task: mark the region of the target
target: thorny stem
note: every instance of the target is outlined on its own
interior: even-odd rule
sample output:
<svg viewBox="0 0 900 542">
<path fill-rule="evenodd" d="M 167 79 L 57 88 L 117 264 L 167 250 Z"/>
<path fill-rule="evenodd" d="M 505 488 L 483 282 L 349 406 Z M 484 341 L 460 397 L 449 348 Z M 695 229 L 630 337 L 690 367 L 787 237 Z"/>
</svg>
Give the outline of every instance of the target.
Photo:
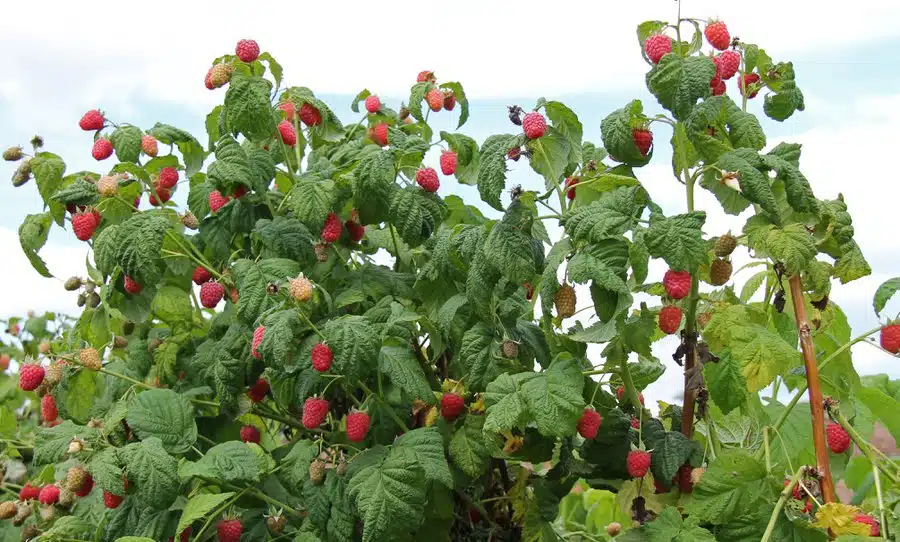
<svg viewBox="0 0 900 542">
<path fill-rule="evenodd" d="M 788 498 L 792 496 L 793 490 L 799 480 L 806 472 L 806 466 L 801 466 L 792 477 L 789 483 L 782 491 L 771 516 L 766 529 L 760 542 L 768 542 L 774 531 L 775 526 L 783 508 Z"/>
<path fill-rule="evenodd" d="M 685 372 L 684 381 L 684 396 L 682 410 L 682 420 L 681 429 L 684 436 L 690 438 L 693 431 L 694 412 L 696 399 L 694 390 L 689 390 L 689 374 L 696 364 L 696 314 L 699 298 L 699 278 L 698 273 L 691 273 L 691 290 L 689 295 L 684 336 L 693 342 L 685 357 L 684 368 Z M 696 175 L 688 176 L 685 171 L 685 180 L 687 207 L 689 213 L 694 211 L 694 188 L 696 180 Z M 710 428 L 710 436 L 713 430 Z"/>
</svg>

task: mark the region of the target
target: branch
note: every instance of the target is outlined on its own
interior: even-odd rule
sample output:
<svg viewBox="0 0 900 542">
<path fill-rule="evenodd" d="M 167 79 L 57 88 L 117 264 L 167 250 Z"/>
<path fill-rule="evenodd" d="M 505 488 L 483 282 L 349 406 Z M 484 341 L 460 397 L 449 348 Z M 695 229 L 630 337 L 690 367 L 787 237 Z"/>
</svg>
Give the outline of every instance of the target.
<svg viewBox="0 0 900 542">
<path fill-rule="evenodd" d="M 788 485 L 784 487 L 777 502 L 769 521 L 766 529 L 760 542 L 768 542 L 773 533 L 778 518 L 788 498 L 792 495 L 793 491 L 799 480 L 805 474 L 807 467 L 802 465 L 791 479 Z"/>
</svg>

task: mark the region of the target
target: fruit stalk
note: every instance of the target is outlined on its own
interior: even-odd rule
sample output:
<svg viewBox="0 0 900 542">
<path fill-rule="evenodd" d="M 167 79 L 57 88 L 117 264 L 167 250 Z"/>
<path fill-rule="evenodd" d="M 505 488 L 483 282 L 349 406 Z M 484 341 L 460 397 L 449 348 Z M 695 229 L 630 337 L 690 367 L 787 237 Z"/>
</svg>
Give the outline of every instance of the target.
<svg viewBox="0 0 900 542">
<path fill-rule="evenodd" d="M 639 393 L 635 387 L 629 370 L 627 357 L 622 359 L 621 366 L 621 376 L 629 400 L 633 406 L 640 420 L 643 421 L 643 406 L 641 403 Z"/>
<path fill-rule="evenodd" d="M 773 532 L 778 519 L 784 506 L 788 499 L 792 496 L 794 488 L 798 483 L 801 477 L 805 474 L 807 467 L 802 465 L 791 479 L 788 485 L 784 487 L 777 502 L 769 521 L 766 529 L 760 542 L 768 542 Z"/>
<path fill-rule="evenodd" d="M 689 390 L 689 375 L 696 363 L 696 314 L 699 298 L 699 278 L 696 270 L 691 277 L 691 289 L 688 299 L 688 307 L 684 332 L 684 337 L 692 341 L 685 357 L 684 375 L 684 394 L 682 410 L 682 419 L 681 430 L 684 436 L 690 439 L 693 431 L 694 413 L 696 398 L 695 392 Z M 694 186 L 698 173 L 703 170 L 699 170 L 689 177 L 685 174 L 685 181 L 687 204 L 687 209 L 689 213 L 694 211 Z"/>
<path fill-rule="evenodd" d="M 813 436 L 816 455 L 817 467 L 823 478 L 822 491 L 824 503 L 835 502 L 834 488 L 828 456 L 825 434 L 825 419 L 823 399 L 819 379 L 818 367 L 815 357 L 815 353 L 799 275 L 793 275 L 789 281 L 796 324 L 799 333 L 805 368 L 813 427 Z"/>
</svg>

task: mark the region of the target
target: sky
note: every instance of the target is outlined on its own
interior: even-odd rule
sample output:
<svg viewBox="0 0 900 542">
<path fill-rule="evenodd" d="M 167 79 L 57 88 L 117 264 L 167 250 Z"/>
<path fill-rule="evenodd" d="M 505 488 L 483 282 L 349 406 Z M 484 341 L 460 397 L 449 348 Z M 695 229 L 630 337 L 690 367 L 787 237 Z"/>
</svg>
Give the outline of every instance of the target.
<svg viewBox="0 0 900 542">
<path fill-rule="evenodd" d="M 36 133 L 44 137 L 47 150 L 62 155 L 70 171 L 103 169 L 90 157 L 91 135 L 78 129 L 77 121 L 87 109 L 102 108 L 110 118 L 149 129 L 157 120 L 188 130 L 205 143 L 204 116 L 223 99 L 224 90 L 206 91 L 202 81 L 213 58 L 232 51 L 237 39 L 254 38 L 284 66 L 287 84 L 309 86 L 348 123 L 359 118 L 348 109 L 353 96 L 364 87 L 380 95 L 385 104 L 396 109 L 421 69 L 434 70 L 441 81 L 461 81 L 471 104 L 471 119 L 460 131 L 480 141 L 492 133 L 515 133 L 506 116 L 506 105 L 518 104 L 529 110 L 540 96 L 565 102 L 583 122 L 585 140 L 600 143 L 600 119 L 637 96 L 650 114 L 662 110 L 643 85 L 647 68 L 639 52 L 635 29 L 642 20 L 674 20 L 678 6 L 675 1 L 607 2 L 556 0 L 549 10 L 546 2 L 503 2 L 459 0 L 442 5 L 408 1 L 268 2 L 263 11 L 246 2 L 154 2 L 152 9 L 103 0 L 92 2 L 88 25 L 83 5 L 76 2 L 44 2 L 39 16 L 27 2 L 5 6 L 0 25 L 0 44 L 7 64 L 0 85 L 0 148 L 25 143 Z M 683 0 L 682 16 L 722 19 L 742 41 L 760 44 L 775 61 L 793 61 L 807 109 L 781 124 L 763 118 L 761 96 L 749 108 L 761 118 L 771 147 L 782 141 L 803 143 L 801 167 L 818 197 L 832 199 L 842 192 L 853 216 L 857 240 L 873 269 L 873 275 L 846 285 L 834 284 L 831 299 L 845 309 L 855 335 L 879 325 L 870 303 L 878 284 L 900 273 L 900 237 L 884 232 L 894 217 L 899 193 L 894 170 L 878 165 L 888 161 L 900 119 L 900 81 L 893 52 L 900 49 L 900 2 L 857 0 L 851 9 L 826 8 L 821 2 L 760 0 L 753 3 Z M 57 279 L 44 279 L 35 273 L 19 248 L 17 230 L 24 215 L 43 211 L 33 182 L 17 190 L 6 180 L 0 184 L 0 253 L 4 254 L 0 284 L 0 318 L 46 309 L 76 314 L 75 296 L 63 290 L 61 282 L 72 274 L 83 276 L 87 247 L 70 232 L 55 228 L 41 254 Z M 637 172 L 641 181 L 668 215 L 686 211 L 682 186 L 672 179 L 667 127 L 653 125 L 658 148 L 651 163 Z M 657 342 L 653 351 L 667 366 L 666 374 L 644 392 L 649 400 L 672 400 L 683 377 L 671 360 L 675 340 Z M 855 367 L 862 374 L 886 373 L 900 378 L 900 361 L 867 344 L 853 347 Z M 704 230 L 709 235 L 741 230 L 746 218 L 711 212 Z M 537 189 L 542 182 L 523 160 L 511 168 L 507 183 Z M 458 194 L 471 203 L 479 200 L 476 190 L 442 177 L 441 195 Z M 455 129 L 456 112 L 433 115 L 435 131 Z M 711 211 L 718 206 L 710 194 L 699 190 L 697 206 Z M 651 267 L 650 280 L 659 280 L 666 268 L 660 263 Z M 749 270 L 733 278 L 737 288 L 754 272 Z M 15 166 L 0 163 L 0 175 L 11 176 Z M 892 301 L 886 314 L 900 313 L 900 300 Z M 598 346 L 588 350 L 594 364 L 600 362 Z M 173 199 L 183 205 L 188 191 L 181 189 Z M 579 308 L 590 302 L 586 291 L 581 291 Z M 482 204 L 488 217 L 500 216 Z M 426 159 L 437 164 L 437 151 Z M 732 79 L 728 93 L 737 97 Z"/>
</svg>

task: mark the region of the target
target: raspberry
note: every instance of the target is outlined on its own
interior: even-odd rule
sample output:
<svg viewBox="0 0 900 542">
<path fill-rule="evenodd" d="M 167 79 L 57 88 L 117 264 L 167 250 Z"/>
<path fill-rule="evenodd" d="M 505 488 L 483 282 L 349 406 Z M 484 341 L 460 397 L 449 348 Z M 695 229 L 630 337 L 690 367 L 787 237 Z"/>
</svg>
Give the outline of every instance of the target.
<svg viewBox="0 0 900 542">
<path fill-rule="evenodd" d="M 528 139 L 537 139 L 541 137 L 546 133 L 547 127 L 545 118 L 539 112 L 530 112 L 525 115 L 522 124 L 524 133 Z"/>
<path fill-rule="evenodd" d="M 742 79 L 738 79 L 738 85 L 742 95 L 744 95 L 745 91 L 749 93 L 747 96 L 748 99 L 752 99 L 758 94 L 760 77 L 757 73 L 750 73 L 744 75 Z"/>
<path fill-rule="evenodd" d="M 576 191 L 575 186 L 579 181 L 578 177 L 567 177 L 565 181 L 565 187 L 568 188 L 567 195 L 568 200 L 574 200 L 576 196 Z"/>
<path fill-rule="evenodd" d="M 612 522 L 607 524 L 605 528 L 608 536 L 614 537 L 621 533 L 622 525 L 618 522 Z"/>
<path fill-rule="evenodd" d="M 4 354 L 0 354 L 0 370 L 5 371 L 9 368 L 9 363 L 10 365 L 11 358 L 9 354 L 3 353 Z"/>
<path fill-rule="evenodd" d="M 95 349 L 91 347 L 83 349 L 79 352 L 79 362 L 85 367 L 91 370 L 98 371 L 101 367 L 101 360 L 99 352 Z"/>
<path fill-rule="evenodd" d="M 713 96 L 719 96 L 724 95 L 727 89 L 725 84 L 723 80 L 717 76 L 713 78 L 710 82 L 710 86 L 711 92 Z"/>
<path fill-rule="evenodd" d="M 215 308 L 224 296 L 224 287 L 219 283 L 215 281 L 209 281 L 201 285 L 199 295 L 201 303 L 204 307 L 212 309 Z"/>
<path fill-rule="evenodd" d="M 365 109 L 370 113 L 377 113 L 381 108 L 381 101 L 377 95 L 369 95 L 365 100 Z"/>
<path fill-rule="evenodd" d="M 625 395 L 625 386 L 618 386 L 616 393 L 617 401 L 622 402 Z M 638 392 L 639 401 L 642 406 L 645 404 L 644 397 L 641 392 Z M 638 423 L 639 425 L 639 420 Z"/>
<path fill-rule="evenodd" d="M 266 517 L 266 523 L 267 527 L 272 533 L 277 534 L 281 533 L 286 525 L 287 521 L 286 517 L 282 515 L 275 515 Z"/>
<path fill-rule="evenodd" d="M 365 233 L 365 227 L 358 223 L 352 220 L 348 220 L 344 224 L 348 231 L 348 234 L 352 242 L 358 243 L 364 237 Z"/>
<path fill-rule="evenodd" d="M 50 394 L 42 396 L 41 403 L 41 417 L 46 422 L 50 422 L 55 421 L 58 417 L 58 411 L 54 397 Z"/>
<path fill-rule="evenodd" d="M 664 55 L 672 52 L 672 41 L 670 37 L 662 34 L 656 34 L 648 37 L 644 43 L 644 52 L 653 64 L 658 64 Z"/>
<path fill-rule="evenodd" d="M 220 63 L 213 66 L 209 74 L 209 80 L 213 88 L 220 88 L 229 82 L 233 71 L 233 67 L 230 64 Z"/>
<path fill-rule="evenodd" d="M 900 353 L 900 322 L 896 323 L 890 323 L 881 328 L 879 341 L 882 348 L 893 354 Z"/>
<path fill-rule="evenodd" d="M 637 418 L 633 417 L 632 419 L 631 417 L 630 424 L 633 429 L 638 430 L 640 429 L 640 420 Z"/>
<path fill-rule="evenodd" d="M 710 283 L 715 286 L 721 286 L 728 282 L 731 276 L 733 268 L 731 263 L 729 260 L 721 259 L 715 259 L 710 266 Z"/>
<path fill-rule="evenodd" d="M 22 151 L 22 147 L 18 146 L 13 146 L 4 151 L 1 157 L 6 161 L 14 162 L 20 160 L 24 155 Z"/>
<path fill-rule="evenodd" d="M 433 83 L 436 82 L 436 78 L 434 72 L 426 70 L 420 72 L 417 76 L 417 82 L 429 82 Z"/>
<path fill-rule="evenodd" d="M 255 426 L 249 425 L 244 425 L 240 430 L 240 437 L 242 442 L 249 443 L 254 443 L 259 444 L 261 437 L 260 432 Z"/>
<path fill-rule="evenodd" d="M 60 493 L 60 489 L 55 485 L 46 485 L 41 488 L 38 499 L 42 504 L 47 505 L 51 505 L 56 503 L 59 499 Z"/>
<path fill-rule="evenodd" d="M 813 504 L 811 500 L 807 500 L 805 504 L 803 509 L 803 513 L 808 514 L 810 514 L 812 510 L 813 506 Z"/>
<path fill-rule="evenodd" d="M 93 131 L 100 130 L 104 127 L 105 121 L 104 115 L 98 110 L 88 110 L 79 121 L 79 127 L 85 131 Z"/>
<path fill-rule="evenodd" d="M 101 137 L 94 142 L 92 149 L 92 154 L 93 158 L 99 161 L 105 160 L 111 156 L 113 152 L 113 146 L 109 139 Z"/>
<path fill-rule="evenodd" d="M 682 318 L 682 313 L 681 309 L 673 305 L 668 305 L 663 307 L 660 311 L 658 319 L 659 327 L 665 334 L 674 334 L 679 329 Z"/>
<path fill-rule="evenodd" d="M 298 301 L 309 301 L 312 297 L 312 283 L 306 278 L 301 275 L 289 281 L 289 292 L 294 299 Z"/>
<path fill-rule="evenodd" d="M 124 496 L 116 495 L 107 491 L 103 491 L 103 501 L 106 508 L 110 509 L 114 509 L 118 507 L 124 500 Z"/>
<path fill-rule="evenodd" d="M 741 60 L 741 56 L 740 52 L 732 50 L 728 50 L 715 57 L 717 70 L 717 76 L 723 80 L 728 80 L 736 74 L 740 66 Z"/>
<path fill-rule="evenodd" d="M 158 153 L 158 145 L 157 141 L 153 136 L 147 135 L 143 135 L 141 141 L 141 147 L 143 152 L 147 155 L 151 157 L 156 157 Z"/>
<path fill-rule="evenodd" d="M 517 342 L 510 340 L 504 340 L 501 346 L 501 350 L 505 358 L 509 359 L 513 359 L 518 357 L 518 352 L 519 350 Z"/>
<path fill-rule="evenodd" d="M 444 100 L 443 105 L 444 109 L 448 111 L 452 111 L 456 104 L 456 99 L 455 95 L 452 90 L 448 89 L 444 91 Z"/>
<path fill-rule="evenodd" d="M 26 483 L 20 491 L 19 496 L 19 500 L 23 502 L 30 500 L 38 499 L 40 492 L 40 488 Z"/>
<path fill-rule="evenodd" d="M 194 230 L 198 229 L 199 225 L 199 222 L 195 215 L 189 211 L 188 211 L 182 216 L 181 221 L 184 226 L 189 229 Z M 136 199 L 135 203 L 135 207 L 138 207 L 139 199 Z"/>
<path fill-rule="evenodd" d="M 649 154 L 653 141 L 653 135 L 651 131 L 643 128 L 634 128 L 632 131 L 633 139 L 635 144 L 638 148 L 643 156 L 647 156 Z"/>
<path fill-rule="evenodd" d="M 300 108 L 299 115 L 300 120 L 307 126 L 316 126 L 322 123 L 322 118 L 321 113 L 314 105 L 305 102 Z"/>
<path fill-rule="evenodd" d="M 325 463 L 319 459 L 315 459 L 310 465 L 308 470 L 309 474 L 310 481 L 315 485 L 319 485 L 323 483 L 325 478 Z"/>
<path fill-rule="evenodd" d="M 262 358 L 261 354 L 258 352 L 258 348 L 262 341 L 265 333 L 266 328 L 263 326 L 258 326 L 254 331 L 252 339 L 251 353 L 255 359 L 261 360 Z"/>
<path fill-rule="evenodd" d="M 447 150 L 442 152 L 440 159 L 440 164 L 441 170 L 444 175 L 454 175 L 457 168 L 458 162 L 457 153 Z"/>
<path fill-rule="evenodd" d="M 649 470 L 651 463 L 651 453 L 646 451 L 638 450 L 633 450 L 628 453 L 626 464 L 629 475 L 633 478 L 642 478 Z"/>
<path fill-rule="evenodd" d="M 213 72 L 213 68 L 211 67 L 208 71 L 204 79 L 204 82 L 205 86 L 208 90 L 212 90 L 216 87 L 212 84 L 211 77 Z"/>
<path fill-rule="evenodd" d="M 319 372 L 324 372 L 329 370 L 333 360 L 333 353 L 330 347 L 324 343 L 318 343 L 311 349 L 311 357 L 312 367 Z"/>
<path fill-rule="evenodd" d="M 246 195 L 247 191 L 247 187 L 243 185 L 238 185 L 234 190 L 232 194 L 234 198 L 234 199 L 238 199 Z"/>
<path fill-rule="evenodd" d="M 77 466 L 73 466 L 67 471 L 65 487 L 70 491 L 77 491 L 83 486 L 87 473 L 84 468 Z"/>
<path fill-rule="evenodd" d="M 211 212 L 215 213 L 231 200 L 225 196 L 224 196 L 217 190 L 213 190 L 208 197 L 208 202 Z"/>
<path fill-rule="evenodd" d="M 336 242 L 340 238 L 342 231 L 342 224 L 338 216 L 332 212 L 327 216 L 321 235 L 323 240 L 328 243 Z"/>
<path fill-rule="evenodd" d="M 177 184 L 179 177 L 178 171 L 172 167 L 163 167 L 159 173 L 158 182 L 160 187 L 168 189 L 174 188 Z"/>
<path fill-rule="evenodd" d="M 151 192 L 148 199 L 151 205 L 156 206 L 162 205 L 167 202 L 171 199 L 171 190 L 154 184 L 154 192 Z"/>
<path fill-rule="evenodd" d="M 688 464 L 681 467 L 676 475 L 676 477 L 681 493 L 692 493 L 693 489 L 693 484 L 691 476 L 693 468 Z"/>
<path fill-rule="evenodd" d="M 37 364 L 29 363 L 21 366 L 19 370 L 19 387 L 25 391 L 33 391 L 43 382 L 45 374 L 44 368 Z"/>
<path fill-rule="evenodd" d="M 867 514 L 858 514 L 853 518 L 853 522 L 862 524 L 866 524 L 871 526 L 870 531 L 870 537 L 876 537 L 880 536 L 880 528 L 878 523 L 876 519 L 871 516 Z"/>
<path fill-rule="evenodd" d="M 140 284 L 135 281 L 129 276 L 125 276 L 124 281 L 124 288 L 129 294 L 136 295 L 140 293 L 142 288 Z"/>
<path fill-rule="evenodd" d="M 286 146 L 294 146 L 297 141 L 297 134 L 294 125 L 290 121 L 284 120 L 278 124 L 278 129 L 281 139 Z"/>
<path fill-rule="evenodd" d="M 285 119 L 292 122 L 296 111 L 295 107 L 293 102 L 284 102 L 279 105 L 278 109 L 285 113 Z"/>
<path fill-rule="evenodd" d="M 259 378 L 255 384 L 249 389 L 248 394 L 253 402 L 259 402 L 263 400 L 270 389 L 269 383 L 263 378 Z"/>
<path fill-rule="evenodd" d="M 441 397 L 440 404 L 441 415 L 447 422 L 453 422 L 465 409 L 465 402 L 463 397 L 454 393 L 446 393 Z"/>
<path fill-rule="evenodd" d="M 507 158 L 512 160 L 514 161 L 518 161 L 521 155 L 521 148 L 519 147 L 514 147 L 510 149 L 509 149 L 507 153 Z"/>
<path fill-rule="evenodd" d="M 103 176 L 97 183 L 98 192 L 104 197 L 114 197 L 118 191 L 118 178 L 114 176 Z"/>
<path fill-rule="evenodd" d="M 97 227 L 96 217 L 91 213 L 76 213 L 72 218 L 72 225 L 76 238 L 82 241 L 86 241 L 90 239 Z"/>
<path fill-rule="evenodd" d="M 15 516 L 18 509 L 17 504 L 13 501 L 5 501 L 2 503 L 0 503 L 0 519 L 7 519 L 11 518 Z"/>
<path fill-rule="evenodd" d="M 94 209 L 90 211 L 93 217 L 94 217 L 94 221 L 97 226 L 99 226 L 102 220 L 102 214 L 96 209 Z"/>
<path fill-rule="evenodd" d="M 193 272 L 192 279 L 195 284 L 200 285 L 208 281 L 212 278 L 211 274 L 205 268 L 201 266 L 197 266 Z"/>
<path fill-rule="evenodd" d="M 577 423 L 577 431 L 584 438 L 589 440 L 594 439 L 602 422 L 602 416 L 591 407 L 587 407 L 584 411 L 582 416 Z"/>
<path fill-rule="evenodd" d="M 834 423 L 830 423 L 826 428 L 827 443 L 832 452 L 836 454 L 842 454 L 847 451 L 850 447 L 851 440 L 849 435 L 845 429 L 840 424 Z"/>
<path fill-rule="evenodd" d="M 685 271 L 677 271 L 670 268 L 665 274 L 663 280 L 663 285 L 666 291 L 667 295 L 674 299 L 680 299 L 684 298 L 690 293 L 691 285 L 691 277 L 689 272 Z"/>
<path fill-rule="evenodd" d="M 442 91 L 438 88 L 433 88 L 428 91 L 425 98 L 431 110 L 434 112 L 440 111 L 443 107 L 444 99 Z"/>
<path fill-rule="evenodd" d="M 237 43 L 235 51 L 236 56 L 242 61 L 246 63 L 250 63 L 254 61 L 258 58 L 260 51 L 259 47 L 256 41 L 247 39 L 242 39 Z"/>
<path fill-rule="evenodd" d="M 529 283 L 525 283 L 523 286 L 525 293 L 526 300 L 531 301 L 533 297 L 534 293 L 534 289 L 532 285 Z"/>
<path fill-rule="evenodd" d="M 737 239 L 729 233 L 728 233 L 718 238 L 714 246 L 714 251 L 716 256 L 722 258 L 729 256 L 735 249 L 737 245 Z"/>
<path fill-rule="evenodd" d="M 436 171 L 432 168 L 422 168 L 416 171 L 416 181 L 426 192 L 435 192 L 439 189 L 440 183 Z"/>
<path fill-rule="evenodd" d="M 667 493 L 671 490 L 665 486 L 660 480 L 654 478 L 654 484 L 655 494 L 663 494 Z"/>
<path fill-rule="evenodd" d="M 574 315 L 577 301 L 576 293 L 573 287 L 567 284 L 563 284 L 557 291 L 554 297 L 554 302 L 558 316 L 564 319 Z"/>
<path fill-rule="evenodd" d="M 353 442 L 361 442 L 366 438 L 370 425 L 370 417 L 367 413 L 356 411 L 348 414 L 346 422 L 346 433 L 349 440 Z"/>
<path fill-rule="evenodd" d="M 376 125 L 369 131 L 369 135 L 370 139 L 378 145 L 383 147 L 388 145 L 388 124 L 381 123 Z"/>
<path fill-rule="evenodd" d="M 86 473 L 85 476 L 84 481 L 80 487 L 74 492 L 77 497 L 84 497 L 88 495 L 92 490 L 94 486 L 94 481 L 91 475 Z"/>
<path fill-rule="evenodd" d="M 724 22 L 720 21 L 712 21 L 705 28 L 704 33 L 707 40 L 714 48 L 723 51 L 729 47 L 731 40 L 728 30 Z"/>
<path fill-rule="evenodd" d="M 302 423 L 306 429 L 314 429 L 318 427 L 324 422 L 327 417 L 329 408 L 328 401 L 323 398 L 311 397 L 304 402 L 302 417 Z"/>
</svg>

